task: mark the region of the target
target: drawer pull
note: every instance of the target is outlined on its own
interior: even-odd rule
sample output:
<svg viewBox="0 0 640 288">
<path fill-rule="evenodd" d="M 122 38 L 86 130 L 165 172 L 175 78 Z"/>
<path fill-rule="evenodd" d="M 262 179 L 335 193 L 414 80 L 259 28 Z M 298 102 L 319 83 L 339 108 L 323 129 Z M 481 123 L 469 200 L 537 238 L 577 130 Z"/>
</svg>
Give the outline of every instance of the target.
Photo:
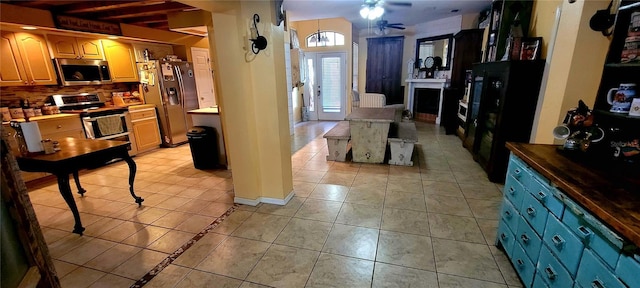
<svg viewBox="0 0 640 288">
<path fill-rule="evenodd" d="M 591 287 L 596 288 L 606 288 L 602 282 L 601 280 L 597 279 L 595 279 L 595 280 L 591 282 Z"/>
<path fill-rule="evenodd" d="M 506 240 L 507 238 L 507 236 L 503 233 L 502 232 L 500 236 L 502 240 Z"/>
<path fill-rule="evenodd" d="M 533 217 L 536 215 L 536 210 L 531 206 L 529 206 L 526 210 L 527 214 Z"/>
<path fill-rule="evenodd" d="M 59 129 L 62 128 L 62 125 L 57 125 L 58 130 Z"/>
<path fill-rule="evenodd" d="M 538 194 L 540 200 L 543 201 L 544 201 L 547 195 L 542 191 L 540 191 L 536 194 Z"/>
<path fill-rule="evenodd" d="M 585 239 L 591 236 L 592 234 L 592 232 L 590 230 L 583 226 L 579 226 L 581 227 L 578 227 L 578 232 L 579 230 L 580 234 L 579 236 Z"/>
<path fill-rule="evenodd" d="M 524 262 L 520 259 L 517 259 L 516 261 L 519 266 L 524 266 Z"/>
<path fill-rule="evenodd" d="M 526 234 L 522 234 L 521 236 L 521 240 L 526 244 L 530 239 Z"/>
<path fill-rule="evenodd" d="M 558 235 L 554 235 L 552 238 L 552 240 L 554 244 L 558 249 L 559 250 L 561 250 L 565 241 L 563 238 Z"/>
<path fill-rule="evenodd" d="M 509 211 L 504 211 L 505 217 L 510 219 L 512 216 L 511 212 Z"/>
<path fill-rule="evenodd" d="M 513 187 L 509 187 L 509 193 L 513 195 L 515 193 L 515 189 Z"/>
<path fill-rule="evenodd" d="M 514 176 L 519 176 L 517 177 L 515 178 L 519 178 L 520 174 L 521 174 L 521 170 L 516 168 L 514 171 Z"/>
<path fill-rule="evenodd" d="M 547 266 L 545 269 L 545 271 L 547 275 L 548 278 L 552 280 L 556 278 L 557 274 L 553 270 L 551 266 Z"/>
</svg>

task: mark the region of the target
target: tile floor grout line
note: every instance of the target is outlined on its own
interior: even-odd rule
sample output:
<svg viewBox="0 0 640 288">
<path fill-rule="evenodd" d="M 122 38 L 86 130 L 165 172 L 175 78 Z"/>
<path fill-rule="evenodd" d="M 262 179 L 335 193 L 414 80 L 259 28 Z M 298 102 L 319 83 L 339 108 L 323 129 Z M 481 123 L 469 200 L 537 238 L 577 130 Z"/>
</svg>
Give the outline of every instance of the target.
<svg viewBox="0 0 640 288">
<path fill-rule="evenodd" d="M 142 287 L 148 283 L 163 270 L 176 260 L 176 259 L 190 248 L 197 242 L 219 225 L 225 220 L 234 212 L 239 208 L 239 204 L 235 204 L 227 210 L 219 217 L 218 217 L 210 224 L 188 241 L 179 248 L 164 259 L 152 269 L 130 286 L 130 288 L 138 288 Z"/>
</svg>

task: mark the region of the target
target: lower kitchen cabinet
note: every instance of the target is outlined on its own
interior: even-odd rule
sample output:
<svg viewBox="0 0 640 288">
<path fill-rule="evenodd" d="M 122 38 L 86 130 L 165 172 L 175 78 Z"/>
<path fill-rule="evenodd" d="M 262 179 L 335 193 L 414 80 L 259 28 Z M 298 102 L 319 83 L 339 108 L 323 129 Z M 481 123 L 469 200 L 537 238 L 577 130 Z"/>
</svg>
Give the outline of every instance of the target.
<svg viewBox="0 0 640 288">
<path fill-rule="evenodd" d="M 612 230 L 584 207 L 570 197 L 532 167 L 512 153 L 509 159 L 502 206 L 496 241 L 496 245 L 504 250 L 525 287 L 640 287 L 640 256 L 638 247 Z"/>
<path fill-rule="evenodd" d="M 158 120 L 157 119 L 156 110 L 155 105 L 145 104 L 143 105 L 130 106 L 129 111 L 133 130 L 133 134 L 138 152 L 145 152 L 159 147 L 161 143 Z"/>
<path fill-rule="evenodd" d="M 50 139 L 56 141 L 68 137 L 82 139 L 86 138 L 79 115 L 73 114 L 54 114 L 56 115 L 51 115 L 32 117 L 31 120 L 37 122 L 42 139 Z M 3 133 L 6 133 L 10 145 L 14 155 L 20 155 L 19 145 L 17 140 L 15 137 L 16 131 L 7 124 L 3 126 Z M 21 171 L 21 175 L 24 181 L 27 182 L 44 177 L 51 174 L 40 172 L 27 172 Z"/>
</svg>

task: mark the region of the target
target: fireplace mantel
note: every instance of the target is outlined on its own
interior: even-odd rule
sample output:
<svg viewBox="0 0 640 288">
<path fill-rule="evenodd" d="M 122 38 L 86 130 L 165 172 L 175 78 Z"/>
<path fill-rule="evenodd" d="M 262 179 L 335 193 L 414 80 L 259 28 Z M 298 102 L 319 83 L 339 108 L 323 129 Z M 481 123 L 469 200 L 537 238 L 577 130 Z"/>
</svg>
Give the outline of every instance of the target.
<svg viewBox="0 0 640 288">
<path fill-rule="evenodd" d="M 406 109 L 410 111 L 415 117 L 415 100 L 414 102 L 415 90 L 417 88 L 421 88 L 436 89 L 440 90 L 440 96 L 438 108 L 438 114 L 436 120 L 436 124 L 440 124 L 442 108 L 444 93 L 444 88 L 449 87 L 450 79 L 408 79 L 404 81 L 408 84 L 408 99 Z"/>
</svg>

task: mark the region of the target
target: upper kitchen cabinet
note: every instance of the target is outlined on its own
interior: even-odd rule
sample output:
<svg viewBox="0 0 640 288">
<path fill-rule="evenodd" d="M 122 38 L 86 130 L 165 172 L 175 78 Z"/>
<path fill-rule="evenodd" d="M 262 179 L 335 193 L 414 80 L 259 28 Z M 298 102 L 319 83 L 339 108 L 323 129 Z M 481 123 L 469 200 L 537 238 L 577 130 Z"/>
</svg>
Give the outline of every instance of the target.
<svg viewBox="0 0 640 288">
<path fill-rule="evenodd" d="M 19 86 L 42 85 L 53 85 L 57 84 L 57 80 L 50 56 L 47 44 L 43 36 L 36 34 L 19 32 L 15 33 L 2 31 L 1 36 L 2 46 L 0 46 L 1 51 L 0 55 L 2 63 L 1 67 L 0 86 Z"/>
<path fill-rule="evenodd" d="M 128 43 L 123 43 L 110 40 L 102 40 L 102 45 L 104 50 L 105 58 L 108 62 L 113 83 L 114 82 L 138 82 L 139 80 L 134 51 L 133 46 Z"/>
<path fill-rule="evenodd" d="M 133 45 L 135 53 L 136 62 L 144 62 L 147 60 L 159 60 L 164 58 L 168 55 L 173 55 L 173 48 L 171 45 L 163 44 L 141 43 L 134 43 Z M 145 59 L 145 50 L 147 50 L 148 55 L 148 59 Z"/>
<path fill-rule="evenodd" d="M 48 35 L 47 37 L 51 46 L 54 58 L 64 58 L 89 59 L 102 60 L 104 57 L 100 43 L 100 40 L 88 38 L 79 38 L 67 36 L 55 35 Z"/>
</svg>

